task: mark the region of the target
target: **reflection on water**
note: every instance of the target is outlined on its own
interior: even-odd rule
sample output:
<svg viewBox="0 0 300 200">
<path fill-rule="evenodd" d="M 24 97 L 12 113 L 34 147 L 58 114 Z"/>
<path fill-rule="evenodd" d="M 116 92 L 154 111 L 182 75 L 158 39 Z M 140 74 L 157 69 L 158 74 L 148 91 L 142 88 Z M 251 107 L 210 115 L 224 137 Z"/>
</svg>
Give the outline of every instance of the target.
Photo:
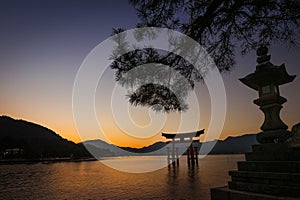
<svg viewBox="0 0 300 200">
<path fill-rule="evenodd" d="M 143 173 L 155 171 L 164 167 L 168 166 L 168 163 L 166 157 L 162 156 L 133 156 L 129 157 L 118 157 L 108 158 L 101 161 L 101 162 L 110 167 L 117 170 L 125 172 L 136 173 Z"/>
<path fill-rule="evenodd" d="M 56 199 L 209 199 L 209 189 L 213 187 L 226 185 L 229 179 L 228 170 L 235 169 L 237 160 L 244 160 L 244 155 L 212 155 L 200 160 L 199 166 L 188 166 L 186 162 L 186 157 L 181 157 L 179 168 L 171 166 L 153 172 L 136 174 L 121 172 L 110 168 L 100 162 L 57 163 L 51 164 L 39 164 L 27 165 L 23 164 L 17 165 L 4 165 L 0 166 L 0 199 L 47 199 L 51 200 Z M 119 165 L 126 165 L 126 158 L 120 159 L 114 159 L 115 164 L 119 161 Z M 159 161 L 162 158 L 156 157 Z"/>
</svg>

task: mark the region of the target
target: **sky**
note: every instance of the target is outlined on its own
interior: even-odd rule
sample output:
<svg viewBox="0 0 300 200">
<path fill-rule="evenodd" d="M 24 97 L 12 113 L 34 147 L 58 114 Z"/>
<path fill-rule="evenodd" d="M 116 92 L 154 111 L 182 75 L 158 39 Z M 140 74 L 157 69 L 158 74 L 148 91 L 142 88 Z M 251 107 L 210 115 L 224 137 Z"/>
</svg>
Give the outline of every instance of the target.
<svg viewBox="0 0 300 200">
<path fill-rule="evenodd" d="M 134 28 L 138 21 L 135 10 L 131 7 L 127 1 L 90 1 L 55 0 L 49 1 L 26 1 L 0 0 L 0 115 L 7 115 L 17 119 L 22 119 L 42 125 L 51 129 L 63 137 L 76 142 L 99 138 L 121 146 L 141 147 L 162 140 L 161 132 L 176 132 L 182 120 L 184 123 L 181 130 L 186 131 L 193 131 L 195 123 L 198 123 L 196 128 L 207 130 L 210 122 L 211 112 L 211 104 L 206 85 L 202 83 L 198 83 L 195 88 L 195 95 L 188 98 L 190 109 L 185 113 L 172 113 L 168 115 L 160 113 L 154 113 L 145 108 L 138 108 L 128 105 L 126 98 L 122 96 L 111 96 L 112 89 L 116 84 L 114 80 L 114 72 L 108 68 L 98 85 L 95 96 L 95 111 L 99 125 L 91 124 L 89 119 L 82 120 L 86 128 L 83 132 L 79 130 L 73 118 L 72 101 L 73 86 L 79 69 L 87 55 L 100 43 L 110 36 L 113 28 Z M 236 136 L 249 133 L 258 133 L 263 120 L 263 113 L 251 102 L 258 97 L 257 92 L 243 85 L 238 79 L 254 72 L 256 64 L 256 56 L 254 51 L 242 56 L 237 53 L 236 58 L 236 64 L 231 72 L 222 75 L 226 91 L 227 109 L 225 123 L 219 138 L 224 139 L 229 136 Z M 281 95 L 288 99 L 281 112 L 281 117 L 290 128 L 300 121 L 299 93 L 300 79 L 299 57 L 300 53 L 300 47 L 290 49 L 281 44 L 274 44 L 270 49 L 272 63 L 278 65 L 284 63 L 289 73 L 297 76 L 294 82 L 280 87 Z M 200 140 L 206 140 L 205 135 Z M 194 111 L 199 107 L 200 112 Z"/>
</svg>

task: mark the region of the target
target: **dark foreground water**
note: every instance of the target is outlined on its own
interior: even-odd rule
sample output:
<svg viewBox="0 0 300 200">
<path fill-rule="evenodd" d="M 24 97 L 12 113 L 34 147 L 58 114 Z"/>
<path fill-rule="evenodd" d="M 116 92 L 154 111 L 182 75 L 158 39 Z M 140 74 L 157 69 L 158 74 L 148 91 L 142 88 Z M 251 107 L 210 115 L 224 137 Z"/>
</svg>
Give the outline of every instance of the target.
<svg viewBox="0 0 300 200">
<path fill-rule="evenodd" d="M 228 170 L 236 169 L 237 165 L 236 162 L 244 159 L 244 155 L 211 155 L 199 160 L 199 167 L 188 168 L 185 157 L 181 157 L 180 163 L 180 167 L 166 167 L 153 172 L 136 174 L 123 172 L 118 171 L 110 168 L 98 161 L 90 162 L 39 164 L 0 165 L 0 200 L 19 199 L 45 199 L 49 200 L 62 199 L 210 199 L 210 187 L 225 186 L 229 179 Z M 122 157 L 120 164 L 127 164 Z M 118 162 L 115 158 L 113 162 Z"/>
</svg>

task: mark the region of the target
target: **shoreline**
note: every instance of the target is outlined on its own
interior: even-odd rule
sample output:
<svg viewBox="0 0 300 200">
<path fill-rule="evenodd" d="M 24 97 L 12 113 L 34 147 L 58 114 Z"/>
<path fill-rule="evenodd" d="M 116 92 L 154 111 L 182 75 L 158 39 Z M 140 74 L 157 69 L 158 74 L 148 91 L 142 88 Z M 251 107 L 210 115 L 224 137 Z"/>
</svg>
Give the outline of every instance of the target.
<svg viewBox="0 0 300 200">
<path fill-rule="evenodd" d="M 53 163 L 66 162 L 87 162 L 96 161 L 99 159 L 93 158 L 80 158 L 76 159 L 68 158 L 46 158 L 44 159 L 0 159 L 0 165 L 6 165 L 23 164 L 34 164 L 38 163 L 47 164 Z"/>
<path fill-rule="evenodd" d="M 36 159 L 0 159 L 0 165 L 6 165 L 25 164 L 38 164 L 36 163 L 47 164 L 63 162 L 85 162 L 98 161 L 99 159 L 100 158 L 97 159 L 93 157 L 89 157 L 74 159 L 67 157 L 65 158 L 54 158 Z M 238 155 L 245 155 L 243 153 L 239 154 L 209 154 L 205 156 L 212 156 L 231 155 L 233 156 Z M 100 159 L 114 159 L 130 157 L 132 156 L 115 156 L 113 157 L 103 157 Z M 159 156 L 157 155 L 152 155 L 149 157 L 154 156 Z M 164 155 L 159 155 L 162 156 L 166 156 Z M 200 160 L 203 158 L 199 158 Z M 199 155 L 200 157 L 202 156 L 200 155 Z"/>
</svg>

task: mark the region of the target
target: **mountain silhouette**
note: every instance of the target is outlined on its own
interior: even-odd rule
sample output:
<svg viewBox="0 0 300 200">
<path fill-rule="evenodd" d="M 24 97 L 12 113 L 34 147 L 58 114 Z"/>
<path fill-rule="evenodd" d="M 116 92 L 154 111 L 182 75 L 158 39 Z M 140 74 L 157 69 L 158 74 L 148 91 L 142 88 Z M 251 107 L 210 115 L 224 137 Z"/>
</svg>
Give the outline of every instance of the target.
<svg viewBox="0 0 300 200">
<path fill-rule="evenodd" d="M 150 155 L 165 155 L 166 153 L 166 151 L 160 150 L 167 144 L 164 142 L 157 142 L 151 145 L 144 147 L 140 148 L 124 147 L 120 147 L 106 142 L 101 140 L 89 140 L 82 143 L 87 147 L 88 147 L 89 151 L 92 151 L 93 155 L 98 154 L 92 150 L 94 149 L 90 149 L 91 146 L 95 147 L 99 149 L 104 149 L 109 151 L 113 153 L 114 156 L 132 156 L 143 155 L 143 153 L 150 153 Z"/>
<path fill-rule="evenodd" d="M 51 130 L 43 126 L 22 120 L 16 120 L 10 117 L 6 116 L 0 116 L 0 153 L 7 149 L 22 149 L 23 153 L 18 157 L 27 158 L 39 158 L 70 157 L 89 157 L 90 155 L 88 151 L 84 147 L 82 144 L 76 144 L 73 142 L 63 138 Z"/>
<path fill-rule="evenodd" d="M 256 134 L 245 134 L 245 135 L 234 137 L 229 137 L 224 140 L 209 141 L 202 143 L 195 143 L 194 146 L 198 146 L 200 150 L 201 145 L 208 145 L 216 141 L 216 143 L 210 152 L 204 152 L 202 153 L 215 154 L 240 154 L 251 151 L 251 146 L 258 143 L 256 139 Z M 101 140 L 90 140 L 83 143 L 86 145 L 90 145 L 99 148 L 108 150 L 114 153 L 115 156 L 128 156 L 133 155 L 137 153 L 142 155 L 144 153 L 149 153 L 152 155 L 166 155 L 166 151 L 159 150 L 167 144 L 161 141 L 145 147 L 140 148 L 124 147 L 119 147 L 108 143 Z"/>
<path fill-rule="evenodd" d="M 256 139 L 256 134 L 245 134 L 245 135 L 233 137 L 230 136 L 228 137 L 224 140 L 218 140 L 205 142 L 202 144 L 209 144 L 215 142 L 217 142 L 209 153 L 210 154 L 243 154 L 252 150 L 251 146 L 258 143 Z M 202 153 L 206 153 L 208 152 L 204 152 Z"/>
</svg>

